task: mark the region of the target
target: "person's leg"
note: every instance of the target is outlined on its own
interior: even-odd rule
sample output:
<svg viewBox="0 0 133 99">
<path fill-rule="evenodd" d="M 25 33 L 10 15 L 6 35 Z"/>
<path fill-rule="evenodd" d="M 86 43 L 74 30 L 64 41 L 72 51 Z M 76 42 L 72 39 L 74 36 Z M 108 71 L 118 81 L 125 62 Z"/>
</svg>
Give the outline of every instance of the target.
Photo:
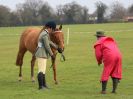
<svg viewBox="0 0 133 99">
<path fill-rule="evenodd" d="M 46 80 L 46 72 L 45 74 L 46 70 L 47 59 L 44 59 L 43 62 L 44 62 L 43 67 L 41 71 L 43 71 L 43 86 L 48 89 L 50 88 L 47 87 Z"/>
<path fill-rule="evenodd" d="M 117 78 L 112 77 L 112 81 L 113 85 L 112 83 L 113 88 L 112 89 L 112 93 L 116 93 L 116 91 L 119 81 L 119 79 Z"/>
<path fill-rule="evenodd" d="M 43 75 L 43 86 L 48 89 L 49 89 L 49 88 L 46 83 L 46 78 L 44 73 Z"/>
<path fill-rule="evenodd" d="M 47 59 L 41 58 L 37 58 L 38 62 L 38 77 L 39 89 L 44 89 L 46 86 L 45 73 L 46 69 L 46 65 Z"/>
<path fill-rule="evenodd" d="M 106 91 L 107 81 L 103 81 L 101 82 L 102 84 L 102 89 L 101 94 L 106 94 Z"/>
<path fill-rule="evenodd" d="M 112 87 L 112 93 L 116 93 L 116 91 L 119 81 L 122 77 L 122 62 L 121 57 L 117 57 L 116 61 L 115 62 L 114 68 L 111 76 L 112 78 L 112 85 L 113 89 Z"/>
<path fill-rule="evenodd" d="M 38 80 L 39 89 L 38 87 L 39 91 L 40 89 L 44 89 L 43 82 L 43 73 L 41 72 L 39 72 L 37 76 Z"/>
<path fill-rule="evenodd" d="M 102 84 L 102 89 L 101 94 L 106 94 L 106 90 L 108 79 L 109 79 L 110 71 L 109 66 L 111 65 L 106 66 L 104 63 L 104 66 L 103 71 L 101 76 L 101 80 L 100 80 Z"/>
</svg>

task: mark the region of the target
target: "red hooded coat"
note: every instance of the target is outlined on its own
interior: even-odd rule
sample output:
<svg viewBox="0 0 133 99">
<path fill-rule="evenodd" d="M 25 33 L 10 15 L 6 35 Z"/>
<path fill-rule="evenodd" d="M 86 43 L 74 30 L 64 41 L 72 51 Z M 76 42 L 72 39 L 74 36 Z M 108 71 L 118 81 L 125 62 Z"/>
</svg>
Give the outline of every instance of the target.
<svg viewBox="0 0 133 99">
<path fill-rule="evenodd" d="M 109 77 L 109 76 L 114 77 L 120 79 L 122 78 L 122 59 L 121 54 L 118 48 L 116 43 L 113 38 L 109 37 L 101 37 L 95 44 L 94 46 L 95 50 L 95 55 L 98 63 L 101 64 L 103 61 L 104 65 L 103 72 L 101 77 L 101 81 L 107 81 Z"/>
</svg>

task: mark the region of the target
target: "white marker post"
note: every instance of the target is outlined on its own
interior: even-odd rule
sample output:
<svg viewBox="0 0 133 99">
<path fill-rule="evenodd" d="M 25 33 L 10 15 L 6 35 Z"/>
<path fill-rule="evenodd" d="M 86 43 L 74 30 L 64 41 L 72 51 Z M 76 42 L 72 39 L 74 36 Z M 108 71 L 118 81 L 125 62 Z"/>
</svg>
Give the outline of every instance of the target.
<svg viewBox="0 0 133 99">
<path fill-rule="evenodd" d="M 69 43 L 69 29 L 68 27 L 67 34 L 67 46 Z"/>
</svg>

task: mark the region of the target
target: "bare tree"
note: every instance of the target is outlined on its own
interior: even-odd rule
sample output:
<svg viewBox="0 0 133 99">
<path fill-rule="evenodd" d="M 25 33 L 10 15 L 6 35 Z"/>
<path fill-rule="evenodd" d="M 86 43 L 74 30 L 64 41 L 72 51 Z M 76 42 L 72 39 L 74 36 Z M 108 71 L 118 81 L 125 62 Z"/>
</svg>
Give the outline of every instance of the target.
<svg viewBox="0 0 133 99">
<path fill-rule="evenodd" d="M 107 6 L 108 5 L 106 5 L 100 1 L 99 2 L 95 2 L 97 3 L 95 4 L 97 9 L 96 8 L 97 16 L 97 22 L 99 23 L 103 23 L 104 21 L 104 16 L 106 12 Z"/>
<path fill-rule="evenodd" d="M 0 6 L 0 26 L 9 26 L 10 24 L 10 9 L 8 7 L 1 5 Z"/>
<path fill-rule="evenodd" d="M 43 1 L 41 0 L 26 0 L 26 2 L 22 4 L 18 4 L 17 7 L 17 12 L 21 21 L 22 23 L 23 21 L 23 25 L 37 25 L 41 24 L 41 16 L 39 15 L 39 11 L 42 7 L 43 5 Z"/>
<path fill-rule="evenodd" d="M 133 3 L 130 7 L 129 5 L 128 12 L 129 17 L 130 16 L 133 16 Z"/>
<path fill-rule="evenodd" d="M 82 23 L 88 23 L 89 19 L 89 15 L 88 10 L 89 12 L 88 8 L 84 7 L 83 6 L 82 13 Z"/>
<path fill-rule="evenodd" d="M 51 20 L 55 20 L 55 13 L 48 3 L 46 1 L 42 6 L 40 10 L 39 11 L 39 15 L 41 16 L 42 20 L 42 22 L 43 24 L 47 22 L 45 21 Z"/>
<path fill-rule="evenodd" d="M 65 23 L 64 22 L 65 18 L 64 20 L 65 15 L 63 11 L 63 5 L 58 5 L 56 8 L 56 12 L 57 22 L 61 23 Z"/>
<path fill-rule="evenodd" d="M 16 6 L 17 8 L 15 11 L 11 12 L 9 8 L 5 6 L 1 5 L 0 6 L 0 26 L 6 26 L 25 25 L 41 25 L 46 23 L 46 21 L 50 20 L 54 20 L 58 23 L 70 24 L 79 23 L 101 23 L 105 22 L 109 20 L 114 21 L 120 21 L 127 17 L 132 17 L 133 15 L 133 4 L 126 9 L 124 7 L 121 3 L 117 2 L 114 2 L 110 7 L 110 9 L 108 9 L 107 5 L 106 5 L 100 1 L 95 3 L 96 7 L 96 9 L 93 14 L 91 14 L 89 15 L 88 11 L 90 10 L 83 6 L 82 6 L 75 1 L 64 5 L 58 5 L 55 11 L 53 8 L 47 3 L 49 2 L 44 2 L 44 0 L 25 0 L 25 2 L 21 4 L 17 4 Z"/>
<path fill-rule="evenodd" d="M 83 7 L 75 2 L 70 2 L 72 3 L 68 3 L 62 6 L 57 6 L 57 15 L 59 15 L 59 20 L 65 23 L 82 23 L 87 22 L 88 17 L 87 19 L 88 15 L 88 9 L 85 7 Z"/>
<path fill-rule="evenodd" d="M 118 20 L 122 20 L 123 18 L 126 14 L 126 10 L 122 4 L 118 2 L 114 2 L 111 6 L 111 15 L 110 13 L 111 20 L 117 21 Z"/>
<path fill-rule="evenodd" d="M 74 18 L 76 11 L 75 7 L 74 9 L 75 2 L 71 3 L 69 3 L 63 6 L 63 10 L 62 8 L 64 15 L 65 13 L 64 20 L 67 24 L 68 23 L 74 23 Z"/>
<path fill-rule="evenodd" d="M 22 23 L 16 12 L 11 12 L 10 15 L 10 26 L 18 26 L 22 25 Z"/>
</svg>

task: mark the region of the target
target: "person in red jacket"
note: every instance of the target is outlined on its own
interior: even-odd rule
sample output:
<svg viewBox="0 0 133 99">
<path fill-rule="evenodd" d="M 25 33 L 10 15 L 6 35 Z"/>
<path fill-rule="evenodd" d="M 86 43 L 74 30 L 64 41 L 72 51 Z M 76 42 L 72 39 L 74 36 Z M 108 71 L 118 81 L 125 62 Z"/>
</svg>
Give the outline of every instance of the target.
<svg viewBox="0 0 133 99">
<path fill-rule="evenodd" d="M 113 84 L 113 86 L 112 93 L 116 93 L 116 90 L 119 80 L 121 80 L 122 76 L 122 57 L 121 52 L 120 52 L 118 47 L 115 41 L 112 37 L 107 37 L 105 36 L 103 31 L 97 31 L 95 35 L 97 37 L 97 41 L 94 45 L 95 50 L 95 54 L 99 67 L 103 62 L 104 66 L 101 78 L 102 88 L 101 94 L 102 92 L 102 94 L 106 94 L 106 90 L 107 82 L 109 78 L 109 76 L 111 76 Z"/>
</svg>

